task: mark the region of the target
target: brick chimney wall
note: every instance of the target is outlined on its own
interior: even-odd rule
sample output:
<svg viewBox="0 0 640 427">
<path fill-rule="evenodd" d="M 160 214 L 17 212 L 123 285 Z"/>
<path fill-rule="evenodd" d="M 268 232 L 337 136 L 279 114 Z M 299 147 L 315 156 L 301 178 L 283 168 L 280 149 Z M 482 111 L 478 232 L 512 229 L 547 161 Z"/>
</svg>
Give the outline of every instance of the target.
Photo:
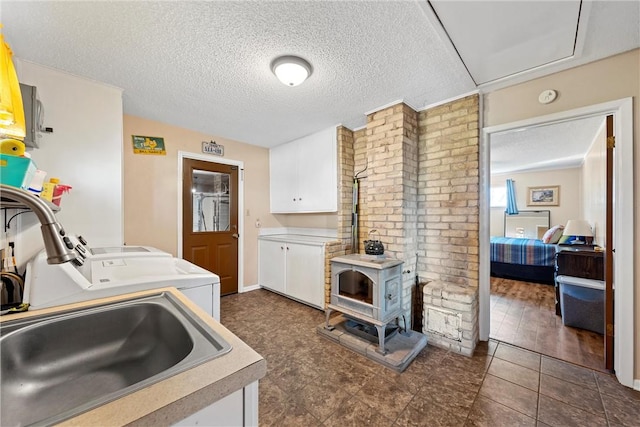
<svg viewBox="0 0 640 427">
<path fill-rule="evenodd" d="M 413 268 L 417 246 L 416 223 L 417 219 L 418 153 L 418 114 L 405 104 L 400 103 L 367 116 L 367 124 L 363 135 L 357 134 L 355 140 L 356 171 L 363 170 L 362 159 L 367 167 L 360 185 L 360 253 L 364 253 L 364 239 L 380 239 L 385 246 L 385 254 L 405 261 L 405 271 Z M 414 274 L 406 273 L 403 277 L 403 305 L 407 329 L 411 327 L 411 294 Z M 368 234 L 375 229 L 376 233 Z"/>
<path fill-rule="evenodd" d="M 338 185 L 337 189 L 339 197 L 338 203 L 337 222 L 337 240 L 326 245 L 325 248 L 325 305 L 330 303 L 331 281 L 331 271 L 330 260 L 335 257 L 347 254 L 352 252 L 351 233 L 351 228 L 352 222 L 351 215 L 353 207 L 352 185 L 354 172 L 354 132 L 343 126 L 338 126 L 337 131 L 337 143 Z"/>
<path fill-rule="evenodd" d="M 479 244 L 479 115 L 479 95 L 472 95 L 420 112 L 419 117 L 419 201 L 418 208 L 419 266 L 420 276 L 429 281 L 436 280 L 456 285 L 478 287 L 479 260 L 478 256 Z"/>
<path fill-rule="evenodd" d="M 478 177 L 479 153 L 479 96 L 473 95 L 417 113 L 405 104 L 400 103 L 368 115 L 366 127 L 355 131 L 342 127 L 338 127 L 338 149 L 339 179 L 338 242 L 327 247 L 326 270 L 326 297 L 328 302 L 330 291 L 330 258 L 350 252 L 353 174 L 366 169 L 359 177 L 359 253 L 364 253 L 364 240 L 377 237 L 384 243 L 386 254 L 404 261 L 403 288 L 403 304 L 407 326 L 411 326 L 411 307 L 415 276 L 416 253 L 418 253 L 418 272 L 422 281 L 435 281 L 467 287 L 478 287 L 479 209 Z M 374 229 L 378 231 L 375 237 L 368 232 Z"/>
</svg>

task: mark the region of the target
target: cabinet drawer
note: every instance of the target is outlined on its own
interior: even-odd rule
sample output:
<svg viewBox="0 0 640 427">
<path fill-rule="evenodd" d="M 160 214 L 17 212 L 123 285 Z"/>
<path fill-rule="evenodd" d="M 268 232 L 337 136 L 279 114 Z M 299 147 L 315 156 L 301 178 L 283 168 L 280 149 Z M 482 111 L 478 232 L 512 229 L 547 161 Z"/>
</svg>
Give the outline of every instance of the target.
<svg viewBox="0 0 640 427">
<path fill-rule="evenodd" d="M 585 252 L 562 251 L 557 253 L 556 258 L 556 269 L 557 275 L 562 275 L 576 277 L 599 280 L 604 280 L 604 257 L 603 253 L 583 251 Z"/>
</svg>

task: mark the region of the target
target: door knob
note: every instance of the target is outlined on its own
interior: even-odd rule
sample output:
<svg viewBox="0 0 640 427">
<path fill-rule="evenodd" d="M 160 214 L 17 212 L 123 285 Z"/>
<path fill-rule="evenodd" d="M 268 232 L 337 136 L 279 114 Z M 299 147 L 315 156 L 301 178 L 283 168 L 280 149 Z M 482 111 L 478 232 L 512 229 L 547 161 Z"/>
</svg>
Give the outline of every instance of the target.
<svg viewBox="0 0 640 427">
<path fill-rule="evenodd" d="M 233 233 L 232 236 L 233 238 L 237 239 L 239 238 L 239 234 L 237 233 Z"/>
</svg>

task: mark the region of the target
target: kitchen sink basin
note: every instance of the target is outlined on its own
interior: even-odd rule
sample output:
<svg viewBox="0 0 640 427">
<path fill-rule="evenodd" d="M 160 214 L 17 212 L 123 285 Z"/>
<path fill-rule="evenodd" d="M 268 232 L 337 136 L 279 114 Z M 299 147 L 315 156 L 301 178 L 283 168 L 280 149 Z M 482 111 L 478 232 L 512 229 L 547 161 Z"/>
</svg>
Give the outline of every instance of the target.
<svg viewBox="0 0 640 427">
<path fill-rule="evenodd" d="M 158 294 L 94 307 L 0 323 L 0 377 L 2 410 L 0 416 L 0 426 L 26 425 L 47 425 L 64 420 L 157 382 L 231 351 L 231 346 L 172 294 L 163 292 Z"/>
</svg>

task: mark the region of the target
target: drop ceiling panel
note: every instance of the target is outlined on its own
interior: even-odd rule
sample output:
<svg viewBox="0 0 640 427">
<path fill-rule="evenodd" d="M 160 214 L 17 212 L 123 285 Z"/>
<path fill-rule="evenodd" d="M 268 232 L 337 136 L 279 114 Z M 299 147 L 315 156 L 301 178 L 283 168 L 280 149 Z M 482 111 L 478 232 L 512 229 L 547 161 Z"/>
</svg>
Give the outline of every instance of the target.
<svg viewBox="0 0 640 427">
<path fill-rule="evenodd" d="M 431 3 L 441 22 L 474 80 L 479 85 L 502 78 L 565 58 L 573 56 L 580 9 L 580 0 L 558 2 L 530 1 L 505 2 L 433 1 Z"/>
</svg>

